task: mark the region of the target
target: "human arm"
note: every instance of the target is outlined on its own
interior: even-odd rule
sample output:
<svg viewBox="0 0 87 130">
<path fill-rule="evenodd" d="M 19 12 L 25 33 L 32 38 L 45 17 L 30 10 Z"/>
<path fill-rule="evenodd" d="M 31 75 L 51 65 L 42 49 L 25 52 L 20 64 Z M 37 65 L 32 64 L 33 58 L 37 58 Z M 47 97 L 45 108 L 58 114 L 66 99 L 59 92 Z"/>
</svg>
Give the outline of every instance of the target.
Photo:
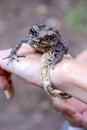
<svg viewBox="0 0 87 130">
<path fill-rule="evenodd" d="M 70 125 L 74 127 L 78 127 L 87 128 L 87 105 L 80 101 L 75 98 L 71 97 L 73 98 L 66 100 L 61 100 L 56 98 L 52 98 L 54 99 L 52 100 L 55 108 L 56 108 L 57 111 L 61 112 L 64 117 L 68 122 L 69 120 Z M 78 56 L 74 59 L 80 63 L 85 64 L 87 64 L 87 50 L 84 51 L 78 55 Z M 79 92 L 77 93 L 76 91 L 77 95 Z"/>
<path fill-rule="evenodd" d="M 5 60 L 3 60 L 1 59 L 9 55 L 10 51 L 10 49 L 8 50 L 4 50 L 0 51 L 0 65 L 1 69 L 0 76 L 1 81 L 0 79 L 1 86 L 0 86 L 2 89 L 6 89 L 10 86 L 9 78 L 11 82 L 11 74 L 14 74 L 35 85 L 42 87 L 42 84 L 40 74 L 40 64 L 41 54 L 36 52 L 31 48 L 29 46 L 25 46 L 25 44 L 19 52 L 20 54 L 24 54 L 27 56 L 24 58 L 19 58 L 19 62 L 15 61 L 15 60 L 8 65 L 7 64 L 9 59 Z M 86 96 L 83 101 L 84 94 L 79 95 L 79 89 L 80 91 L 80 92 L 84 90 L 85 87 L 84 82 L 87 83 L 84 81 L 82 86 L 80 86 L 79 80 L 78 76 L 80 76 L 85 78 L 87 74 L 85 70 L 83 75 L 79 75 L 78 73 L 75 72 L 79 72 L 78 66 L 82 68 L 79 69 L 83 72 L 84 66 L 86 66 L 87 61 L 86 59 L 87 51 L 85 51 L 76 58 L 76 60 L 72 60 L 64 59 L 59 63 L 55 66 L 54 70 L 52 70 L 50 71 L 51 81 L 54 86 L 55 89 L 61 88 L 60 89 L 64 90 L 70 94 L 72 93 L 72 97 L 73 95 L 84 102 L 87 101 L 87 100 Z M 64 116 L 70 123 L 72 125 L 81 127 L 85 127 L 87 124 L 87 108 L 86 104 L 83 103 L 74 98 L 73 98 L 66 100 L 62 100 L 55 98 L 54 103 L 54 105 L 58 111 L 60 111 Z M 75 81 L 71 78 L 72 77 L 77 78 Z M 76 80 L 78 84 L 79 85 L 77 85 L 73 83 L 75 82 Z M 1 71 L 2 72 L 4 72 L 2 77 Z M 78 88 L 78 90 L 76 93 L 76 88 Z M 81 87 L 82 89 L 80 90 L 79 88 Z M 72 84 L 73 84 L 75 85 L 73 87 Z M 68 83 L 68 87 L 66 86 Z M 87 93 L 85 90 L 85 94 Z M 71 69 L 72 71 L 69 70 Z M 71 91 L 74 90 L 73 92 Z M 63 84 L 63 88 L 62 86 Z M 82 100 L 81 98 L 82 96 Z M 82 60 L 83 59 L 85 60 Z"/>
<path fill-rule="evenodd" d="M 58 88 L 67 92 L 73 96 L 74 96 L 79 99 L 85 102 L 87 101 L 86 99 L 87 99 L 85 88 L 86 88 L 86 80 L 84 80 L 86 77 L 87 74 L 86 71 L 84 71 L 83 72 L 84 66 L 86 70 L 86 65 L 80 63 L 74 60 L 63 59 L 61 62 L 56 65 L 54 70 L 51 69 L 50 72 L 51 81 L 53 85 L 57 90 Z M 40 87 L 42 87 L 42 85 L 40 73 L 40 64 L 41 54 L 35 51 L 30 47 L 26 45 L 23 45 L 23 46 L 18 53 L 23 54 L 27 57 L 21 58 L 19 58 L 19 62 L 15 61 L 15 60 L 8 65 L 7 64 L 9 59 L 3 60 L 1 59 L 9 55 L 10 51 L 11 50 L 0 51 L 0 64 L 1 68 L 7 71 L 8 72 L 16 75 L 31 83 Z M 79 70 L 81 70 L 81 73 L 84 72 L 83 75 L 84 76 L 80 75 L 79 74 Z M 81 82 L 79 82 L 79 75 L 80 77 L 80 78 L 84 78 Z M 76 88 L 77 90 L 77 91 L 82 94 L 77 94 L 76 92 Z M 82 82 L 82 86 L 80 86 L 81 84 Z M 76 82 L 77 84 L 74 83 Z"/>
</svg>

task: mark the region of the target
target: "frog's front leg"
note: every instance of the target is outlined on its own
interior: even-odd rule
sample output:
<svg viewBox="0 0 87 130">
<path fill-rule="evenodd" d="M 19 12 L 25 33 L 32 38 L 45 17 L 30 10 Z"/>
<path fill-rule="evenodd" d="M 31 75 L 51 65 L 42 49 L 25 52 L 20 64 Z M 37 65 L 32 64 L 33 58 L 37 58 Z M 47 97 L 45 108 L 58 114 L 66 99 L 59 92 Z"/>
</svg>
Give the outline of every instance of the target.
<svg viewBox="0 0 87 130">
<path fill-rule="evenodd" d="M 63 51 L 59 51 L 57 52 L 52 52 L 52 60 L 51 58 L 52 69 L 54 69 L 55 64 L 59 63 L 62 59 L 65 53 Z"/>
<path fill-rule="evenodd" d="M 15 59 L 18 61 L 20 61 L 16 58 L 21 57 L 26 57 L 23 55 L 17 54 L 18 51 L 21 47 L 23 43 L 25 43 L 30 44 L 31 42 L 32 41 L 28 38 L 22 38 L 24 39 L 20 39 L 15 45 L 12 49 L 10 53 L 7 57 L 3 58 L 3 61 L 5 59 L 9 59 L 9 61 L 7 65 L 9 65 L 10 62 Z"/>
<path fill-rule="evenodd" d="M 64 55 L 64 52 L 60 52 L 62 51 L 58 52 L 54 52 L 53 57 L 53 63 L 56 64 L 61 61 Z"/>
</svg>

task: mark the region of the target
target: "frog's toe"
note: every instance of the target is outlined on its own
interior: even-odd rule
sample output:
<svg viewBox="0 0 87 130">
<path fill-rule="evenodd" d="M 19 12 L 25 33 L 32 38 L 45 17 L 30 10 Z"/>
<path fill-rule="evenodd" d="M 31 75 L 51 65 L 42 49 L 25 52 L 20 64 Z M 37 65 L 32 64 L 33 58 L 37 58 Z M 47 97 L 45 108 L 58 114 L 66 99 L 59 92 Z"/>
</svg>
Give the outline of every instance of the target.
<svg viewBox="0 0 87 130">
<path fill-rule="evenodd" d="M 18 58 L 21 57 L 26 57 L 24 55 L 14 54 L 15 55 L 10 55 L 2 59 L 2 60 L 9 59 L 8 63 L 6 64 L 9 65 L 9 63 L 13 61 L 13 60 L 17 60 L 15 61 L 19 62 Z"/>
</svg>

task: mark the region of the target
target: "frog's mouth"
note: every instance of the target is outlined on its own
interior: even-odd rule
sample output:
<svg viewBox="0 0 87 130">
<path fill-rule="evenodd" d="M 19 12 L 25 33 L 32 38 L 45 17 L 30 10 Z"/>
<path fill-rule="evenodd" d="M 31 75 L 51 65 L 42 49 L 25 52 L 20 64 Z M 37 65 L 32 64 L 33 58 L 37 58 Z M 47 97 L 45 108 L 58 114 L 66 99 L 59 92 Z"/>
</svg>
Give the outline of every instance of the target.
<svg viewBox="0 0 87 130">
<path fill-rule="evenodd" d="M 29 39 L 31 39 L 33 41 L 38 43 L 39 44 L 40 43 L 41 45 L 41 43 L 45 45 L 51 46 L 55 45 L 55 42 L 51 42 L 43 41 L 44 40 L 41 41 L 40 39 L 36 39 L 31 36 L 33 35 L 28 35 Z"/>
</svg>

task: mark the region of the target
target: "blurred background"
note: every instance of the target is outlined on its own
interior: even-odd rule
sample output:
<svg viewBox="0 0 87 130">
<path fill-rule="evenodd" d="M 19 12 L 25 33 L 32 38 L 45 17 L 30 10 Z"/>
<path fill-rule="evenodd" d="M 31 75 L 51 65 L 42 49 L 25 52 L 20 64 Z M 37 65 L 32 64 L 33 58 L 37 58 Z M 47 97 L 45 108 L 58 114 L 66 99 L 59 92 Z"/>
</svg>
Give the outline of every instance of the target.
<svg viewBox="0 0 87 130">
<path fill-rule="evenodd" d="M 70 47 L 69 51 L 72 55 L 74 57 L 86 48 L 87 48 L 87 0 L 38 0 L 32 1 L 34 0 L 0 0 L 0 49 L 6 49 L 12 47 L 19 39 L 27 36 L 30 27 L 35 24 L 44 23 L 54 27 L 60 31 L 60 33 L 65 41 L 67 42 Z M 64 120 L 61 114 L 55 111 L 52 104 L 51 100 L 46 94 L 43 90 L 28 83 L 22 80 L 15 76 L 13 76 L 13 80 L 16 93 L 15 97 L 11 100 L 7 100 L 4 95 L 4 94 L 1 90 L 0 93 L 0 130 L 39 130 L 59 130 Z"/>
</svg>

